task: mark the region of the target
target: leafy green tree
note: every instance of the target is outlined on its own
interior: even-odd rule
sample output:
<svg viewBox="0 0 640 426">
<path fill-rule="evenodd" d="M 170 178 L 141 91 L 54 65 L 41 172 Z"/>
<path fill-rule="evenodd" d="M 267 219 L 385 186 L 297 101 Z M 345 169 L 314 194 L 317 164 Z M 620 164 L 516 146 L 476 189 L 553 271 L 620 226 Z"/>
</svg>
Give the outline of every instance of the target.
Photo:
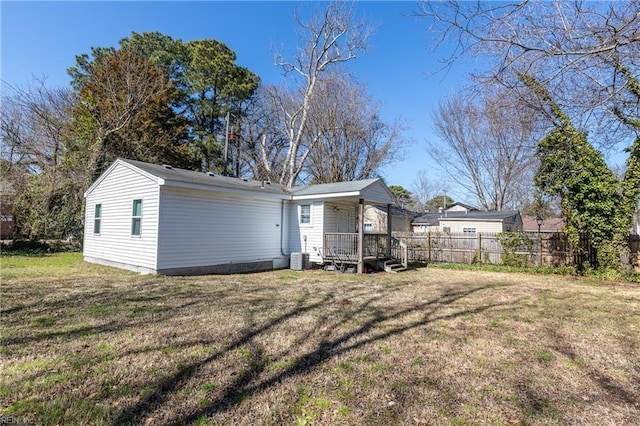
<svg viewBox="0 0 640 426">
<path fill-rule="evenodd" d="M 47 88 L 42 80 L 25 88 L 14 88 L 4 91 L 1 104 L 0 137 L 1 148 L 0 179 L 13 190 L 3 196 L 3 202 L 12 203 L 16 226 L 14 236 L 18 239 L 64 238 L 81 231 L 84 184 L 85 180 L 81 172 L 82 167 L 72 167 L 68 160 L 71 153 L 69 147 L 73 126 L 73 111 L 77 100 L 71 90 L 62 88 Z"/>
<path fill-rule="evenodd" d="M 432 29 L 442 31 L 441 42 L 455 40 L 457 47 L 448 59 L 449 65 L 468 53 L 488 59 L 486 72 L 474 76 L 481 82 L 498 83 L 522 92 L 523 96 L 532 106 L 531 113 L 542 112 L 551 124 L 538 151 L 546 161 L 537 180 L 549 194 L 563 195 L 562 205 L 573 226 L 591 233 L 595 239 L 604 241 L 599 252 L 602 267 L 609 267 L 610 263 L 625 264 L 626 251 L 622 236 L 629 231 L 640 196 L 640 109 L 640 85 L 638 70 L 640 16 L 637 2 L 624 0 L 613 2 L 555 2 L 521 0 L 507 4 L 491 2 L 423 2 L 422 15 L 432 20 Z M 624 174 L 620 180 L 613 178 L 596 147 L 622 146 L 629 153 Z M 585 134 L 576 129 L 587 129 L 596 146 L 589 143 Z M 614 262 L 615 251 L 621 256 L 620 263 Z M 577 167 L 575 174 L 569 171 L 572 167 Z M 614 209 L 614 216 L 606 217 Z M 597 200 L 595 194 L 604 198 Z"/>
<path fill-rule="evenodd" d="M 426 202 L 424 207 L 425 211 L 433 212 L 437 212 L 441 209 L 450 207 L 454 203 L 453 199 L 445 194 L 439 195 L 432 198 Z"/>
<path fill-rule="evenodd" d="M 204 170 L 221 170 L 226 167 L 226 159 L 222 158 L 222 145 L 218 135 L 224 134 L 227 114 L 237 121 L 243 112 L 243 103 L 252 97 L 259 85 L 259 78 L 249 70 L 237 65 L 235 52 L 222 43 L 213 39 L 190 41 L 186 45 L 188 60 L 183 69 L 184 77 L 183 86 L 186 96 L 186 110 L 191 126 L 191 132 L 195 139 L 196 153 L 201 159 Z"/>
<path fill-rule="evenodd" d="M 134 33 L 130 36 L 120 40 L 120 51 L 134 52 L 139 57 L 147 60 L 172 83 L 175 93 L 168 101 L 168 105 L 186 122 L 188 138 L 190 142 L 191 157 L 196 159 L 198 164 L 193 163 L 191 167 L 208 170 L 223 171 L 226 167 L 226 161 L 222 158 L 224 134 L 228 117 L 235 123 L 239 122 L 244 113 L 245 104 L 254 94 L 259 84 L 259 77 L 247 69 L 236 65 L 236 53 L 223 43 L 213 39 L 194 40 L 186 43 L 157 32 Z M 89 78 L 91 70 L 115 52 L 115 48 L 91 48 L 91 55 L 84 54 L 76 57 L 76 65 L 69 69 L 74 87 L 79 90 L 91 82 Z"/>
<path fill-rule="evenodd" d="M 63 239 L 73 235 L 77 236 L 81 235 L 83 204 L 83 188 L 82 183 L 75 179 L 73 171 L 51 168 L 41 173 L 30 176 L 28 186 L 17 198 L 14 204 L 15 221 L 17 228 L 16 233 L 19 237 L 31 239 Z"/>
<path fill-rule="evenodd" d="M 404 207 L 413 202 L 413 198 L 411 192 L 402 186 L 398 185 L 390 185 L 389 188 L 393 194 L 396 200 L 397 206 Z"/>
</svg>

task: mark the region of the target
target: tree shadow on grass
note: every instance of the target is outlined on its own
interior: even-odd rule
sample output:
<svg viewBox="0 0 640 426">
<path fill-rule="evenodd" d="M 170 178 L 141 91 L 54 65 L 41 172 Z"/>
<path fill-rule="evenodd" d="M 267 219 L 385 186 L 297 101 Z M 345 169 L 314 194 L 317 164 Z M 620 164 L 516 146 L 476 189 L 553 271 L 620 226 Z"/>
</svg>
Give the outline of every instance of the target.
<svg viewBox="0 0 640 426">
<path fill-rule="evenodd" d="M 145 309 L 140 310 L 132 309 L 128 318 L 124 321 L 121 319 L 116 319 L 99 325 L 78 327 L 72 329 L 42 332 L 13 337 L 3 337 L 0 341 L 3 346 L 20 345 L 56 339 L 70 339 L 90 335 L 117 332 L 130 328 L 140 327 L 147 323 L 156 323 L 174 315 L 175 310 L 186 309 L 200 302 L 191 301 L 182 304 L 169 307 L 163 307 L 160 311 L 147 313 Z"/>
<path fill-rule="evenodd" d="M 621 404 L 631 407 L 635 407 L 636 412 L 640 410 L 640 393 L 635 393 L 626 388 L 614 379 L 605 371 L 601 371 L 583 362 L 580 357 L 573 348 L 560 333 L 555 330 L 550 331 L 553 341 L 553 349 L 558 352 L 564 355 L 583 371 L 609 398 Z M 639 389 L 640 382 L 636 374 L 636 379 L 635 388 Z"/>
<path fill-rule="evenodd" d="M 302 375 L 311 371 L 336 357 L 359 348 L 434 322 L 480 313 L 507 304 L 503 303 L 488 303 L 478 307 L 437 315 L 440 310 L 485 289 L 496 288 L 498 285 L 489 285 L 462 290 L 448 290 L 441 295 L 428 301 L 411 303 L 399 308 L 382 308 L 373 306 L 376 301 L 384 300 L 386 292 L 401 291 L 402 283 L 371 294 L 370 290 L 359 293 L 358 298 L 366 293 L 367 297 L 362 303 L 348 302 L 349 308 L 338 317 L 327 314 L 321 315 L 317 322 L 325 327 L 312 328 L 301 338 L 306 341 L 319 340 L 309 350 L 298 356 L 282 370 L 274 374 L 263 377 L 269 362 L 263 355 L 264 349 L 253 339 L 294 317 L 337 303 L 334 293 L 329 293 L 315 303 L 307 303 L 301 298 L 293 308 L 261 324 L 256 324 L 251 317 L 243 334 L 220 350 L 205 358 L 182 367 L 174 374 L 157 381 L 153 386 L 154 390 L 120 413 L 114 421 L 114 425 L 139 423 L 169 399 L 206 365 L 216 361 L 228 353 L 245 346 L 249 346 L 251 356 L 248 368 L 238 375 L 219 392 L 217 397 L 179 421 L 184 424 L 195 423 L 204 416 L 208 417 L 229 410 L 247 398 L 264 391 L 290 377 Z M 371 314 L 356 327 L 335 335 L 340 326 L 355 319 L 363 313 Z M 277 356 L 284 360 L 290 349 Z M 396 320 L 397 324 L 384 324 Z"/>
</svg>

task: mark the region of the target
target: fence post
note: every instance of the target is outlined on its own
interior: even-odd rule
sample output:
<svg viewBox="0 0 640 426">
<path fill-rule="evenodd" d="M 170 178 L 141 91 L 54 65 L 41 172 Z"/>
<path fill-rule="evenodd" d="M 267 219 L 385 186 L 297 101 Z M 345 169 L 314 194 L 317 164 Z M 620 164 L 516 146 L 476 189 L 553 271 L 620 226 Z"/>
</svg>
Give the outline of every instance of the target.
<svg viewBox="0 0 640 426">
<path fill-rule="evenodd" d="M 432 233 L 428 232 L 428 236 L 427 261 L 430 262 L 431 262 L 431 234 Z"/>
<path fill-rule="evenodd" d="M 478 234 L 478 259 L 477 259 L 479 264 L 482 264 L 482 234 L 480 231 Z"/>
</svg>

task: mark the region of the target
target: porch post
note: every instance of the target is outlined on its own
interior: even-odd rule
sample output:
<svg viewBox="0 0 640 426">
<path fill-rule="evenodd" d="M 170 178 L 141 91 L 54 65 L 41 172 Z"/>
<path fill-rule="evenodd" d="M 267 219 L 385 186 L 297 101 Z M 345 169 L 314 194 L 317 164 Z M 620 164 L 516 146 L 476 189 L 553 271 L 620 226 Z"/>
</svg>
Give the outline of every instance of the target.
<svg viewBox="0 0 640 426">
<path fill-rule="evenodd" d="M 387 225 L 386 246 L 386 257 L 389 258 L 391 257 L 391 242 L 392 230 L 391 209 L 391 204 L 387 204 L 387 209 L 386 207 L 387 215 Z"/>
<path fill-rule="evenodd" d="M 359 274 L 363 273 L 364 259 L 363 253 L 364 227 L 364 200 L 359 198 L 358 219 L 358 258 L 357 271 Z"/>
</svg>

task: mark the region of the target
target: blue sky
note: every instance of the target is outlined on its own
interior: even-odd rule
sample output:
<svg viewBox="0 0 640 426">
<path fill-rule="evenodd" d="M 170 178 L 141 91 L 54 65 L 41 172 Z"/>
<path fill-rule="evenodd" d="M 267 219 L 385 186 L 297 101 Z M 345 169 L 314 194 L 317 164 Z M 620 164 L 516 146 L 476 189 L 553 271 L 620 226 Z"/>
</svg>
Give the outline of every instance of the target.
<svg viewBox="0 0 640 426">
<path fill-rule="evenodd" d="M 158 31 L 184 41 L 214 37 L 236 51 L 238 64 L 251 70 L 267 83 L 279 83 L 282 78 L 280 69 L 274 65 L 273 54 L 276 50 L 285 52 L 290 59 L 297 44 L 293 14 L 299 3 L 282 1 L 136 2 L 20 2 L 2 0 L 1 5 L 1 80 L 13 86 L 27 85 L 36 77 L 46 77 L 49 87 L 68 85 L 67 68 L 75 64 L 75 55 L 89 52 L 92 46 L 117 46 L 119 40 L 135 32 Z M 410 141 L 403 159 L 381 171 L 388 185 L 401 185 L 410 190 L 417 173 L 424 169 L 435 179 L 444 180 L 441 172 L 426 153 L 425 140 L 433 138 L 430 112 L 441 98 L 457 90 L 465 81 L 465 65 L 461 64 L 448 73 L 437 72 L 446 51 L 431 51 L 436 36 L 426 31 L 427 23 L 410 15 L 418 9 L 418 2 L 401 1 L 385 2 L 362 1 L 357 3 L 357 12 L 378 28 L 370 40 L 371 49 L 349 65 L 353 75 L 366 84 L 372 97 L 382 105 L 383 118 L 389 121 L 402 120 L 406 127 L 405 137 Z M 474 202 L 448 183 L 447 194 L 459 201 Z"/>
</svg>

